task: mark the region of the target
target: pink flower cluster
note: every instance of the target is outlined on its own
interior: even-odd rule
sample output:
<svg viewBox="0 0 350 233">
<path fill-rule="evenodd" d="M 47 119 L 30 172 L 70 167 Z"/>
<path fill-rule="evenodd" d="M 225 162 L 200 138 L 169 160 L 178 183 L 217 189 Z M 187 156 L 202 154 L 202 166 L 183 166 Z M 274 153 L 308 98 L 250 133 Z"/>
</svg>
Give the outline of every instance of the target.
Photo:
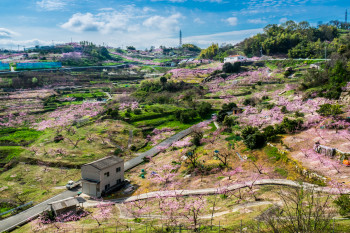
<svg viewBox="0 0 350 233">
<path fill-rule="evenodd" d="M 62 58 L 65 59 L 78 59 L 82 58 L 82 53 L 80 52 L 70 52 L 66 53 L 61 54 L 63 55 Z"/>
<path fill-rule="evenodd" d="M 245 124 L 258 127 L 262 127 L 263 125 L 276 124 L 281 123 L 284 117 L 284 115 L 281 111 L 279 107 L 275 107 L 269 110 L 265 109 L 260 112 L 255 108 L 250 106 L 245 109 L 245 110 L 242 115 L 243 117 L 240 118 L 240 121 L 245 123 Z"/>
<path fill-rule="evenodd" d="M 197 77 L 201 77 L 209 75 L 215 71 L 220 69 L 220 67 L 215 67 L 217 68 L 199 69 L 184 69 L 186 68 L 173 69 L 169 71 L 168 72 L 168 73 L 172 73 L 172 77 L 177 78 L 182 78 Z"/>
<path fill-rule="evenodd" d="M 160 167 L 154 172 L 152 172 L 151 177 L 154 182 L 159 183 L 165 185 L 165 186 L 171 184 L 169 183 L 173 182 L 173 178 L 177 175 L 177 171 L 180 166 L 178 165 L 173 165 L 167 164 Z"/>
<path fill-rule="evenodd" d="M 63 127 L 71 124 L 76 120 L 78 120 L 84 117 L 92 117 L 96 116 L 103 110 L 103 106 L 102 106 L 98 103 L 90 103 L 86 102 L 80 105 L 70 105 L 69 107 L 65 107 L 59 108 L 50 114 L 49 115 L 50 119 L 42 121 L 39 123 L 34 124 L 37 128 L 39 130 L 44 130 L 47 128 Z"/>
<path fill-rule="evenodd" d="M 126 102 L 120 103 L 119 110 L 123 110 L 122 111 L 127 109 L 130 108 L 132 110 L 139 108 L 139 103 L 136 101 L 132 101 L 134 102 Z"/>
<path fill-rule="evenodd" d="M 16 115 L 12 113 L 11 113 L 7 115 L 0 117 L 0 127 L 17 127 L 31 124 L 35 119 L 35 117 L 33 116 L 28 115 L 26 112 L 19 112 L 18 116 L 16 113 Z"/>
<path fill-rule="evenodd" d="M 155 62 L 151 60 L 144 59 L 140 59 L 128 56 L 125 55 L 117 52 L 111 52 L 111 53 L 122 57 L 128 60 L 142 63 L 148 65 L 161 65 L 161 63 L 159 62 Z"/>
<path fill-rule="evenodd" d="M 165 128 L 161 129 L 154 129 L 151 134 L 153 135 L 147 135 L 147 140 L 153 143 L 152 144 L 153 146 L 157 145 L 157 144 L 175 133 L 173 129 L 169 128 Z"/>
<path fill-rule="evenodd" d="M 191 138 L 192 137 L 186 137 L 185 139 L 178 141 L 175 142 L 171 145 L 172 147 L 181 148 L 187 147 L 192 145 Z"/>
</svg>

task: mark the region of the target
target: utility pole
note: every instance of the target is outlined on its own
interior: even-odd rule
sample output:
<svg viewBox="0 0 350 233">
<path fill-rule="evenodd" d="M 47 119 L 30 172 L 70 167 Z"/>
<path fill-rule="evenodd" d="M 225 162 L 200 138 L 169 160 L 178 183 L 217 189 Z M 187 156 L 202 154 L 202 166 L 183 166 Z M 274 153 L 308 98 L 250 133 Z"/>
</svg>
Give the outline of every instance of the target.
<svg viewBox="0 0 350 233">
<path fill-rule="evenodd" d="M 327 59 L 327 45 L 325 45 L 325 59 Z"/>
<path fill-rule="evenodd" d="M 263 55 L 263 51 L 262 47 L 260 48 L 261 58 Z"/>
</svg>

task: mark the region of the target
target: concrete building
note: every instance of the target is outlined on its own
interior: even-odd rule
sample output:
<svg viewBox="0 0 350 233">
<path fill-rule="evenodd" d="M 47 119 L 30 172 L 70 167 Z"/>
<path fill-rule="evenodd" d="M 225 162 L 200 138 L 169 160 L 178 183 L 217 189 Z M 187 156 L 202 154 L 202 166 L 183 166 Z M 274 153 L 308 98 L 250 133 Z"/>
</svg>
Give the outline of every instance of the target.
<svg viewBox="0 0 350 233">
<path fill-rule="evenodd" d="M 231 56 L 224 58 L 224 63 L 229 62 L 233 63 L 236 62 L 243 62 L 247 60 L 247 58 L 243 56 L 239 55 L 231 55 Z"/>
<path fill-rule="evenodd" d="M 51 212 L 52 210 L 56 216 L 66 213 L 70 212 L 75 213 L 77 212 L 77 207 L 79 204 L 78 200 L 77 199 L 73 197 L 70 197 L 59 201 L 53 202 L 48 204 L 50 208 Z"/>
<path fill-rule="evenodd" d="M 123 159 L 115 156 L 109 156 L 84 165 L 83 165 L 81 169 L 82 179 L 82 193 L 92 196 L 99 197 L 104 194 L 112 190 L 117 188 L 123 184 L 124 178 L 124 163 Z"/>
</svg>

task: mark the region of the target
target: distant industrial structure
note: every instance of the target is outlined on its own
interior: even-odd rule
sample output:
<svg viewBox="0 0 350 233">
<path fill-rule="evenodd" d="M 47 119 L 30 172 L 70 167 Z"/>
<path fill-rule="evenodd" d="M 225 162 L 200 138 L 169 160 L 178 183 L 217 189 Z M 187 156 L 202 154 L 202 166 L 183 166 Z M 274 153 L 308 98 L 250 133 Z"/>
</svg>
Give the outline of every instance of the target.
<svg viewBox="0 0 350 233">
<path fill-rule="evenodd" d="M 180 29 L 179 36 L 179 46 L 181 49 L 182 45 L 182 32 Z"/>
<path fill-rule="evenodd" d="M 347 25 L 347 10 L 346 8 L 345 17 L 345 22 Z"/>
</svg>

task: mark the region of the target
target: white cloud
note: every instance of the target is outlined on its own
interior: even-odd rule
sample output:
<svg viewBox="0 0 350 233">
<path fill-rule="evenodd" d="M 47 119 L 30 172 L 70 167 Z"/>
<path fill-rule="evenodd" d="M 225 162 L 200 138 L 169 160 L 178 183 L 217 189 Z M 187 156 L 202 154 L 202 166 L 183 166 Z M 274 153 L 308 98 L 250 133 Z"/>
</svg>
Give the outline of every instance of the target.
<svg viewBox="0 0 350 233">
<path fill-rule="evenodd" d="M 183 17 L 180 13 L 176 13 L 172 15 L 171 15 L 168 17 L 159 16 L 159 15 L 152 16 L 148 18 L 143 22 L 143 26 L 145 26 L 149 28 L 153 28 L 153 29 L 157 28 L 165 32 L 169 31 L 171 32 L 172 31 L 179 30 L 179 19 L 183 18 Z"/>
<path fill-rule="evenodd" d="M 60 26 L 63 28 L 75 32 L 97 31 L 105 34 L 115 30 L 126 30 L 129 19 L 128 15 L 122 12 L 112 11 L 105 11 L 95 15 L 91 13 L 81 14 L 83 13 L 76 13 L 68 20 L 69 21 Z"/>
<path fill-rule="evenodd" d="M 183 40 L 187 43 L 193 43 L 205 47 L 211 44 L 212 42 L 221 44 L 224 43 L 228 43 L 235 44 L 241 41 L 246 38 L 250 37 L 258 33 L 264 32 L 263 31 L 263 29 L 259 28 L 257 29 L 241 30 L 233 31 L 203 35 L 184 37 Z"/>
<path fill-rule="evenodd" d="M 282 18 L 278 21 L 281 23 L 285 23 L 288 19 L 286 18 Z"/>
<path fill-rule="evenodd" d="M 195 23 L 201 24 L 204 24 L 205 22 L 200 18 L 198 17 L 193 20 Z"/>
<path fill-rule="evenodd" d="M 41 45 L 43 46 L 52 44 L 52 41 L 46 41 L 37 39 L 25 40 L 20 40 L 4 39 L 0 39 L 0 47 L 8 48 L 15 47 L 17 50 L 17 46 L 20 45 L 20 50 L 22 50 L 24 46 L 25 47 L 27 48 L 36 46 L 37 45 Z M 61 43 L 59 42 L 57 41 L 57 43 Z"/>
<path fill-rule="evenodd" d="M 65 0 L 40 0 L 42 1 L 37 1 L 36 3 L 39 8 L 43 10 L 50 11 L 60 10 L 64 9 L 64 8 L 67 4 Z"/>
<path fill-rule="evenodd" d="M 230 17 L 224 20 L 225 21 L 230 25 L 233 26 L 236 26 L 238 22 L 238 18 L 236 17 Z"/>
<path fill-rule="evenodd" d="M 265 24 L 268 22 L 266 20 L 258 18 L 259 19 L 249 19 L 248 22 L 254 24 Z"/>
<path fill-rule="evenodd" d="M 16 35 L 18 35 L 18 34 L 8 29 L 4 28 L 0 28 L 0 39 L 11 38 Z"/>
<path fill-rule="evenodd" d="M 137 32 L 144 31 L 151 32 L 170 33 L 179 30 L 180 19 L 184 17 L 179 13 L 175 12 L 167 16 L 157 15 L 152 15 L 153 9 L 151 8 L 137 8 L 132 5 L 130 5 L 118 10 L 108 8 L 100 9 L 100 12 L 96 14 L 89 13 L 77 13 L 71 16 L 71 17 L 68 21 L 61 25 L 61 28 L 74 32 L 82 33 L 83 32 L 99 32 L 103 34 L 111 34 L 116 31 L 129 32 Z"/>
</svg>

